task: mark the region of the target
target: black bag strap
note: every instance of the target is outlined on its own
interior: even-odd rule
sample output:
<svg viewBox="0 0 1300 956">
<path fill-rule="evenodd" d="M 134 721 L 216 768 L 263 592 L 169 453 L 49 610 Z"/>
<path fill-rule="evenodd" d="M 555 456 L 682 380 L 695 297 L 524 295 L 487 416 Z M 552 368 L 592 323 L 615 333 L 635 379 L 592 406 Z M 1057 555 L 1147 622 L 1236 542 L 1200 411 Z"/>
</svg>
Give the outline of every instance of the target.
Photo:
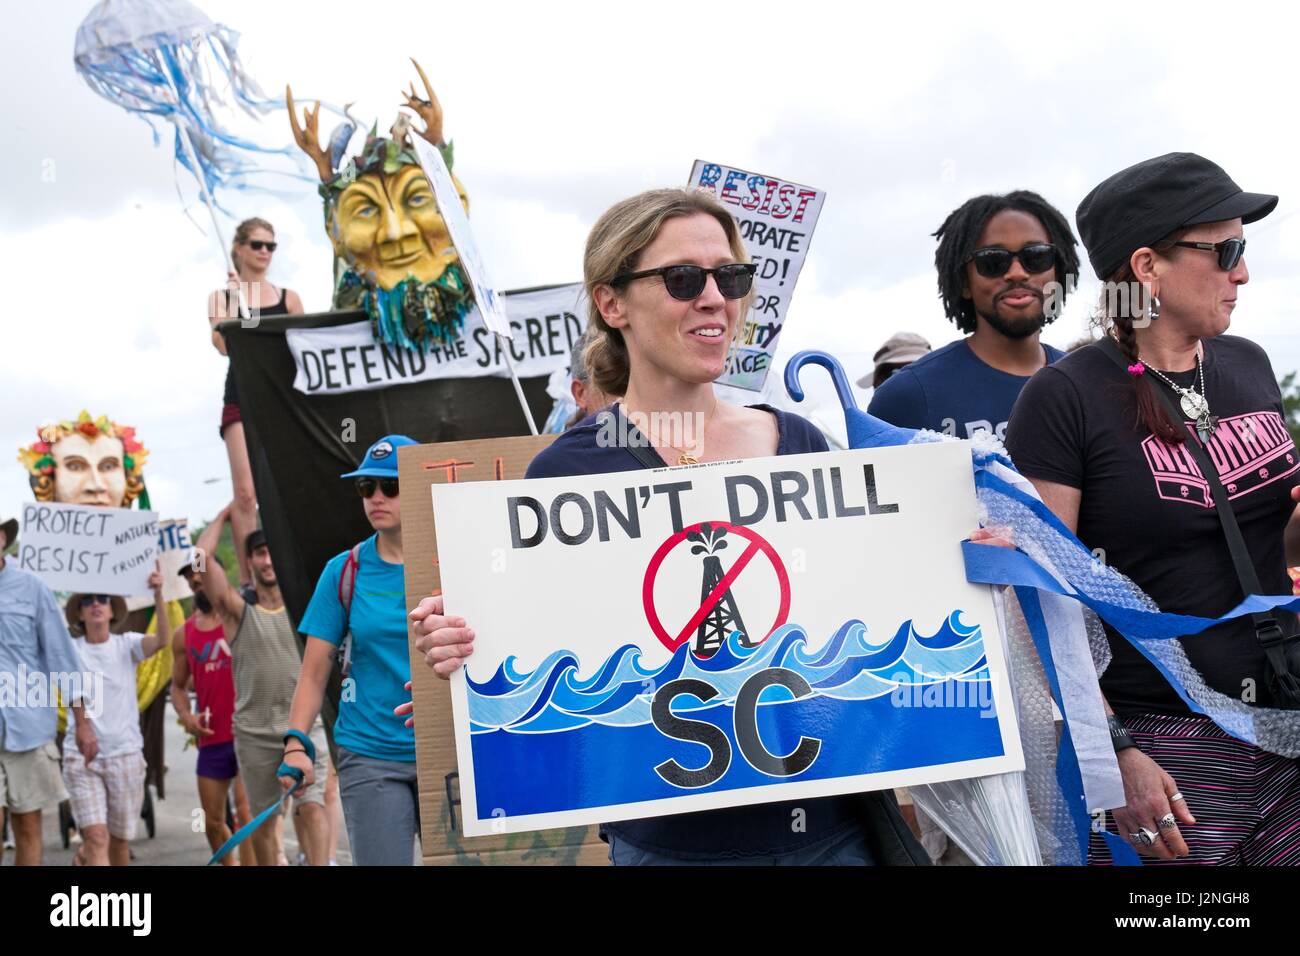
<svg viewBox="0 0 1300 956">
<path fill-rule="evenodd" d="M 644 467 L 650 469 L 661 469 L 667 467 L 667 463 L 658 455 L 650 443 L 649 439 L 624 415 L 621 404 L 615 403 L 613 412 L 621 419 L 620 426 L 625 423 L 626 427 L 618 428 L 618 434 L 627 436 L 627 449 L 638 461 Z"/>
<path fill-rule="evenodd" d="M 1168 388 L 1156 383 L 1153 388 L 1176 423 L 1181 423 L 1189 435 L 1185 443 L 1210 489 L 1238 579 L 1244 596 L 1263 593 L 1256 569 L 1217 471 L 1193 430 L 1187 427 L 1184 414 Z M 1251 615 L 1257 637 L 1278 682 L 1279 695 L 1288 699 L 1292 707 L 1300 704 L 1300 676 L 1290 674 L 1283 648 L 1285 636 L 1279 623 L 1272 613 L 1260 612 Z M 1128 363 L 1114 339 L 1104 338 L 1098 346 L 1127 373 Z"/>
</svg>

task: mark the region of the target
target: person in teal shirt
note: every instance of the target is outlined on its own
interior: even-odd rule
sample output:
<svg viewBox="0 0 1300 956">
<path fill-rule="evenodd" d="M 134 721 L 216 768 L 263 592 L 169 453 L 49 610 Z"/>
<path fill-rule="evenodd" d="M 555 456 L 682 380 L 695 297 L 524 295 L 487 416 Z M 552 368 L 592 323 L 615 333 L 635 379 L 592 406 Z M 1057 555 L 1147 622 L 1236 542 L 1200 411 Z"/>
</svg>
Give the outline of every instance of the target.
<svg viewBox="0 0 1300 956">
<path fill-rule="evenodd" d="M 410 697 L 404 689 L 410 680 L 405 601 L 397 448 L 416 443 L 406 435 L 388 435 L 371 445 L 360 467 L 340 477 L 354 480 L 367 518 L 376 534 L 327 562 L 299 628 L 308 637 L 301 674 L 290 712 L 289 730 L 308 731 L 318 716 L 326 684 L 342 647 L 345 670 L 343 691 L 334 732 L 341 801 L 355 865 L 412 865 L 419 826 L 414 731 L 393 718 L 393 709 Z M 284 762 L 303 771 L 308 785 L 313 781 L 312 765 L 296 738 L 287 738 Z M 293 778 L 284 776 L 280 780 L 291 787 Z"/>
</svg>

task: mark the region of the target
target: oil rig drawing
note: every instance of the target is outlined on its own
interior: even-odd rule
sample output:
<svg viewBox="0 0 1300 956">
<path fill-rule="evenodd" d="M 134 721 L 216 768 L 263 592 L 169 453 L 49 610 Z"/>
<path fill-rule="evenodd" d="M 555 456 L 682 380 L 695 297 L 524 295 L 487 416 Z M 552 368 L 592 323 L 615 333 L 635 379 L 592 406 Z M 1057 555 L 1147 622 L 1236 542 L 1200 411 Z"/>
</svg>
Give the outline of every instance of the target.
<svg viewBox="0 0 1300 956">
<path fill-rule="evenodd" d="M 716 653 L 731 632 L 740 630 L 742 646 L 749 647 L 757 646 L 749 638 L 729 586 L 698 625 L 693 651 L 698 657 L 707 658 Z M 687 539 L 692 543 L 691 554 L 704 555 L 701 591 L 701 606 L 706 601 L 725 576 L 720 560 L 716 553 L 728 547 L 726 527 L 705 523 L 696 531 L 688 532 Z"/>
</svg>

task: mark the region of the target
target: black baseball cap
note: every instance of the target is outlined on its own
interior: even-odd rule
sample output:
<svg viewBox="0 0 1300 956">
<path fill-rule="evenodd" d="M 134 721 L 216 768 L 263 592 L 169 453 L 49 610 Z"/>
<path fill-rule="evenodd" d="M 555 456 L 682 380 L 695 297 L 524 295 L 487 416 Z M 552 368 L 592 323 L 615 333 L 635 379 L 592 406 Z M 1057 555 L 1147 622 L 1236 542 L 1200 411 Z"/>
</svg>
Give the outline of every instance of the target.
<svg viewBox="0 0 1300 956">
<path fill-rule="evenodd" d="M 1181 227 L 1240 218 L 1246 224 L 1270 214 L 1279 202 L 1276 195 L 1244 192 L 1217 164 L 1191 152 L 1172 152 L 1136 164 L 1114 174 L 1095 187 L 1079 205 L 1075 215 L 1079 233 L 1097 276 L 1104 280 L 1118 270 L 1137 249 L 1154 244 Z"/>
<path fill-rule="evenodd" d="M 251 532 L 245 539 L 245 550 L 246 556 L 251 556 L 256 549 L 267 545 L 267 540 L 263 529 L 259 528 Z"/>
</svg>

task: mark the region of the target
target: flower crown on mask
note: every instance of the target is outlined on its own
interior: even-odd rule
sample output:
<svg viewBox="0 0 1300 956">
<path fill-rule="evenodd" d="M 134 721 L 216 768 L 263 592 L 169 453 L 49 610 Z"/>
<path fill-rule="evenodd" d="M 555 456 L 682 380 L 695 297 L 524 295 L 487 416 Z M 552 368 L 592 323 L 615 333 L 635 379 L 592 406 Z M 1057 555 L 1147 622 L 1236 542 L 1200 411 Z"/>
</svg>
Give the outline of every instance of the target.
<svg viewBox="0 0 1300 956">
<path fill-rule="evenodd" d="M 123 445 L 123 468 L 127 476 L 127 505 L 143 491 L 142 469 L 150 453 L 135 436 L 135 428 L 117 424 L 105 416 L 92 419 L 85 409 L 75 418 L 37 427 L 38 441 L 19 451 L 18 460 L 29 471 L 29 479 L 39 501 L 52 500 L 54 476 L 57 466 L 52 451 L 54 445 L 61 439 L 78 433 L 91 442 L 102 436 L 119 439 Z"/>
</svg>

